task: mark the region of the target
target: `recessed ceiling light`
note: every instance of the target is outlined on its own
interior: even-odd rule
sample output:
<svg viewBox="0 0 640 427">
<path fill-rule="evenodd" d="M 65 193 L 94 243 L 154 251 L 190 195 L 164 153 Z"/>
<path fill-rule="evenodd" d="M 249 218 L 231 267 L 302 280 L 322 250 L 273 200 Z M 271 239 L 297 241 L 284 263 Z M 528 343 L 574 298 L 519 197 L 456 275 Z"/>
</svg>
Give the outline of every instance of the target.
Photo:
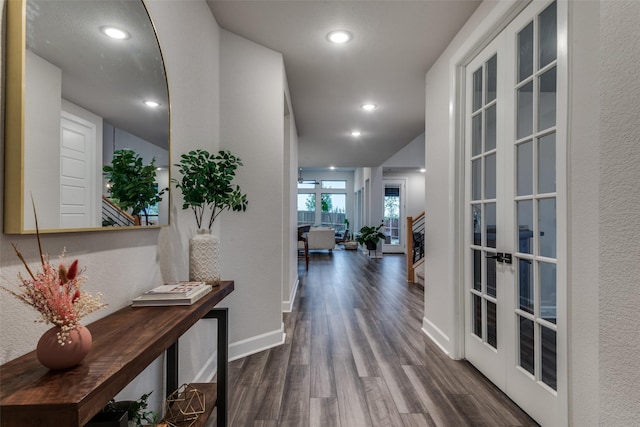
<svg viewBox="0 0 640 427">
<path fill-rule="evenodd" d="M 421 168 L 420 171 L 421 173 L 425 173 L 426 171 L 426 169 L 425 168 Z"/>
<path fill-rule="evenodd" d="M 370 103 L 366 103 L 366 104 L 361 105 L 361 108 L 365 111 L 372 111 L 376 109 L 378 107 L 374 104 Z"/>
<path fill-rule="evenodd" d="M 103 33 L 110 37 L 111 38 L 119 40 L 127 39 L 131 36 L 126 31 L 119 29 L 115 27 L 102 27 L 101 29 Z"/>
<path fill-rule="evenodd" d="M 158 102 L 151 100 L 145 100 L 144 103 L 147 106 L 151 108 L 155 108 L 159 106 L 160 105 Z"/>
<path fill-rule="evenodd" d="M 338 31 L 334 31 L 330 32 L 327 36 L 327 39 L 331 42 L 337 44 L 342 44 L 347 42 L 351 40 L 352 39 L 352 35 L 348 32 L 343 30 L 336 30 Z"/>
<path fill-rule="evenodd" d="M 331 170 L 335 170 L 336 169 L 335 166 L 330 166 L 329 169 Z"/>
<path fill-rule="evenodd" d="M 355 131 L 351 131 L 350 134 L 353 137 L 360 137 L 362 134 L 362 132 L 357 130 L 353 130 Z"/>
</svg>

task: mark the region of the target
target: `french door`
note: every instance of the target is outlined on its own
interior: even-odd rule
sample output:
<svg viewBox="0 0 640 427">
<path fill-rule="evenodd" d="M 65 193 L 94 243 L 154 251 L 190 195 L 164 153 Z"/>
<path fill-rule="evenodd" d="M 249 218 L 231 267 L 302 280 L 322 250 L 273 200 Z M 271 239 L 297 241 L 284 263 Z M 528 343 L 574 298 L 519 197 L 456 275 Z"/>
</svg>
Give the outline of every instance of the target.
<svg viewBox="0 0 640 427">
<path fill-rule="evenodd" d="M 543 426 L 566 424 L 566 339 L 565 206 L 564 171 L 559 160 L 564 158 L 564 118 L 558 114 L 558 99 L 565 100 L 558 92 L 559 68 L 563 67 L 558 58 L 558 4 L 554 2 L 532 2 L 489 44 L 466 67 L 465 82 L 465 357 Z"/>
<path fill-rule="evenodd" d="M 386 237 L 382 247 L 383 253 L 404 253 L 405 248 L 404 235 L 405 235 L 403 218 L 405 218 L 405 180 L 384 180 L 384 215 L 383 220 L 384 226 L 382 230 Z"/>
</svg>

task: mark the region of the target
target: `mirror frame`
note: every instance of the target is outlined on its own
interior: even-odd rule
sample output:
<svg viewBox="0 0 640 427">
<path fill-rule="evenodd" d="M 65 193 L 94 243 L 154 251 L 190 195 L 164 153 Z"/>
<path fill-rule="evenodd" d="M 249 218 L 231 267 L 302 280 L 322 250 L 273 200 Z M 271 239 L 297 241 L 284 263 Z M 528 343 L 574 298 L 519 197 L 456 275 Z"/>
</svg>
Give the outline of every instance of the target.
<svg viewBox="0 0 640 427">
<path fill-rule="evenodd" d="M 26 26 L 26 0 L 7 0 L 6 40 L 5 97 L 4 171 L 3 234 L 35 234 L 36 230 L 24 229 L 25 207 L 24 173 L 25 149 L 24 142 L 25 112 Z M 53 229 L 39 229 L 39 233 L 59 233 L 151 229 L 166 227 L 171 224 L 171 189 L 166 194 L 168 201 L 167 224 L 118 227 L 59 228 Z M 171 182 L 171 106 L 168 80 L 164 58 L 155 26 L 144 1 L 140 0 L 149 20 L 159 49 L 167 91 L 168 135 L 169 182 Z"/>
</svg>

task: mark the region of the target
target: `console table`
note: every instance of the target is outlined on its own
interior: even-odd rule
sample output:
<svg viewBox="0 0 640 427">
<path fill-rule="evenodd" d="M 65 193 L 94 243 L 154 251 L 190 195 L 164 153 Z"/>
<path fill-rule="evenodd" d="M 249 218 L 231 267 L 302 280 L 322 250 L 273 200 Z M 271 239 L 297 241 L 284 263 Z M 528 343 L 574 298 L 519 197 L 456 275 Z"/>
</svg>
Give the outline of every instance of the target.
<svg viewBox="0 0 640 427">
<path fill-rule="evenodd" d="M 226 308 L 219 309 L 213 308 L 234 289 L 234 281 L 224 281 L 210 293 L 191 306 L 127 307 L 88 325 L 93 339 L 92 349 L 80 365 L 65 371 L 50 371 L 39 363 L 34 351 L 0 366 L 0 423 L 1 427 L 26 426 L 83 426 L 119 392 L 160 355 L 166 351 L 167 393 L 173 392 L 178 386 L 178 338 L 202 318 L 218 318 L 218 362 L 217 383 L 205 384 L 191 384 L 205 392 L 207 412 L 197 420 L 202 426 L 214 407 L 218 407 L 218 426 L 226 426 L 228 385 L 227 378 L 228 352 L 228 320 Z"/>
</svg>

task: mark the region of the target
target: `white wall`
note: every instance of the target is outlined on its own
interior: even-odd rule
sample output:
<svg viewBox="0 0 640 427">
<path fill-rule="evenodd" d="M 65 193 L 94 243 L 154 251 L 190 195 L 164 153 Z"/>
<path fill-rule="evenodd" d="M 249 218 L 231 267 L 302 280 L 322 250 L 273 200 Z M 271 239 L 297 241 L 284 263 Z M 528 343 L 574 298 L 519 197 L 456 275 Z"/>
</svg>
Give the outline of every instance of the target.
<svg viewBox="0 0 640 427">
<path fill-rule="evenodd" d="M 247 212 L 221 215 L 224 225 L 220 230 L 222 255 L 221 260 L 222 276 L 236 280 L 236 291 L 225 300 L 230 308 L 230 340 L 235 343 L 230 348 L 231 358 L 256 350 L 256 346 L 269 347 L 283 342 L 282 305 L 282 290 L 289 277 L 283 273 L 284 234 L 290 232 L 289 224 L 283 225 L 284 212 L 290 208 L 290 198 L 283 195 L 284 179 L 291 172 L 285 168 L 283 59 L 281 54 L 221 29 L 221 87 L 220 102 L 221 107 L 220 147 L 231 151 L 242 159 L 244 164 L 236 181 L 247 195 L 249 202 Z"/>
<path fill-rule="evenodd" d="M 410 216 L 415 218 L 420 213 L 425 210 L 425 174 L 420 172 L 412 171 L 402 171 L 398 172 L 385 172 L 383 178 L 385 179 L 405 179 L 406 183 L 405 206 L 405 218 L 402 220 L 406 221 L 406 217 Z"/>
<path fill-rule="evenodd" d="M 574 426 L 598 425 L 599 411 L 599 302 L 599 258 L 600 254 L 599 233 L 599 203 L 598 190 L 600 186 L 599 161 L 600 104 L 596 102 L 600 84 L 600 2 L 571 2 L 569 12 L 569 26 L 572 30 L 569 36 L 571 81 L 572 93 L 569 103 L 569 131 L 568 156 L 571 161 L 569 181 L 569 249 L 571 256 L 569 262 L 569 304 L 571 315 L 571 324 L 580 326 L 571 328 L 569 337 L 570 367 L 569 389 L 573 391 L 570 396 L 571 418 Z M 600 425 L 625 425 L 617 423 L 600 423 Z"/>
<path fill-rule="evenodd" d="M 292 109 L 289 90 L 286 75 L 286 69 L 283 74 L 283 84 L 285 88 L 284 105 L 285 161 L 284 167 L 285 171 L 284 188 L 285 200 L 288 194 L 289 209 L 284 208 L 285 223 L 284 242 L 284 257 L 283 274 L 284 280 L 282 290 L 282 310 L 289 312 L 292 308 L 298 284 L 298 277 L 297 222 L 297 185 L 298 163 L 298 135 L 294 117 L 291 113 Z"/>
<path fill-rule="evenodd" d="M 458 323 L 458 311 L 454 273 L 455 265 L 454 244 L 455 228 L 453 160 L 455 147 L 450 144 L 450 133 L 453 129 L 450 123 L 450 92 L 454 83 L 454 75 L 451 71 L 450 63 L 455 53 L 493 8 L 494 3 L 484 2 L 478 8 L 426 75 L 425 157 L 426 175 L 425 194 L 425 239 L 428 243 L 425 248 L 425 279 L 424 288 L 425 310 L 423 325 L 425 330 L 442 348 L 445 352 L 453 357 L 458 357 L 461 349 L 455 334 Z"/>
<path fill-rule="evenodd" d="M 297 168 L 298 161 L 297 136 L 295 125 L 292 120 L 292 116 L 287 114 L 284 121 L 285 139 L 285 169 L 288 173 L 284 180 L 285 194 L 288 194 L 289 202 L 289 209 L 283 212 L 289 231 L 283 233 L 284 240 L 283 244 L 285 252 L 283 270 L 283 277 L 288 280 L 284 281 L 282 289 L 282 310 L 287 312 L 291 311 L 298 284 L 297 261 Z"/>
<path fill-rule="evenodd" d="M 29 160 L 24 162 L 25 187 L 24 192 L 24 221 L 25 229 L 35 229 L 35 223 L 31 202 L 32 196 L 40 213 L 38 226 L 42 229 L 60 228 L 60 162 L 50 160 L 60 158 L 61 79 L 62 73 L 59 68 L 27 50 L 25 79 L 28 83 L 25 87 L 25 129 L 24 133 L 25 147 L 25 158 Z"/>
<path fill-rule="evenodd" d="M 134 151 L 144 159 L 144 163 L 149 163 L 154 159 L 157 167 L 167 167 L 169 164 L 169 151 L 138 137 L 119 128 L 115 128 L 110 122 L 104 122 L 104 139 L 103 152 L 104 164 L 111 164 L 113 160 L 113 153 L 117 150 L 126 149 L 130 149 Z"/>
<path fill-rule="evenodd" d="M 396 168 L 396 167 L 403 168 L 413 168 L 417 169 L 424 168 L 425 162 L 425 134 L 423 133 L 412 140 L 404 147 L 388 159 L 382 164 L 383 167 Z"/>
</svg>

